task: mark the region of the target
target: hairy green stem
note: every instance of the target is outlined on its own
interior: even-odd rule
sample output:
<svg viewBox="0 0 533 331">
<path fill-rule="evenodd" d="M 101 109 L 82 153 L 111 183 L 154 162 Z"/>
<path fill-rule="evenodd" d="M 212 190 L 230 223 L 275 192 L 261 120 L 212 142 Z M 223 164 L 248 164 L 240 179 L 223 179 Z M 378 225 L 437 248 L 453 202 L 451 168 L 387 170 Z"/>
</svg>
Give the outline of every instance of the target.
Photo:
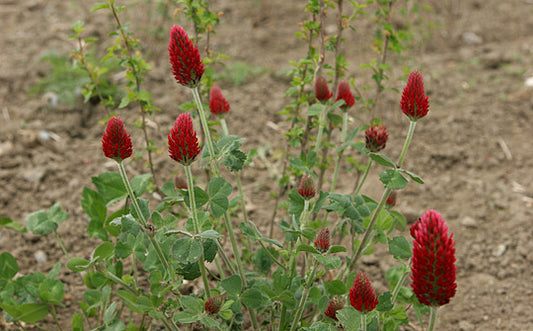
<svg viewBox="0 0 533 331">
<path fill-rule="evenodd" d="M 403 149 L 396 167 L 400 168 L 402 165 L 404 158 L 406 155 L 409 146 L 413 136 L 416 126 L 417 121 L 411 121 L 410 124 L 409 129 L 404 145 Z"/>
<path fill-rule="evenodd" d="M 333 178 L 331 185 L 331 192 L 335 192 L 336 185 L 341 162 L 344 151 L 344 148 L 337 152 L 337 157 L 335 165 L 334 173 Z M 343 114 L 342 132 L 341 139 L 341 144 L 346 144 L 347 131 L 348 115 L 347 111 L 344 111 Z"/>
<path fill-rule="evenodd" d="M 171 271 L 167 260 L 163 253 L 161 248 L 159 244 L 152 234 L 148 232 L 147 224 L 148 224 L 141 210 L 136 197 L 135 196 L 128 178 L 122 161 L 117 162 L 119 170 L 122 180 L 136 212 L 141 225 L 142 230 L 147 236 L 151 242 L 165 270 L 170 276 L 173 274 Z"/>
<path fill-rule="evenodd" d="M 220 177 L 220 171 L 219 166 L 215 157 L 215 151 L 210 132 L 202 101 L 200 95 L 198 86 L 191 89 L 194 100 L 197 106 L 201 124 L 203 129 L 205 138 L 209 153 L 210 159 L 210 163 L 213 173 L 215 177 Z"/>
<path fill-rule="evenodd" d="M 367 314 L 365 313 L 363 314 L 361 314 L 361 330 L 363 331 L 367 331 Z"/>
<path fill-rule="evenodd" d="M 393 289 L 391 301 L 394 306 L 394 304 L 395 302 L 402 286 L 410 272 L 408 265 L 410 265 L 411 260 L 410 258 L 406 266 L 404 266 L 404 269 L 394 289 Z"/>
<path fill-rule="evenodd" d="M 295 313 L 290 330 L 292 331 L 296 330 L 303 313 L 308 296 L 312 285 L 315 279 L 316 273 L 318 269 L 318 261 L 315 260 L 304 286 L 304 290 L 298 306 Z"/>
<path fill-rule="evenodd" d="M 196 87 L 191 89 L 195 103 L 197 105 L 201 123 L 206 140 L 210 157 L 210 162 L 213 173 L 215 177 L 220 177 L 220 168 L 215 156 L 215 152 L 208 125 L 204 109 L 199 92 L 198 87 Z M 243 284 L 246 285 L 246 280 L 238 246 L 235 237 L 229 213 L 227 210 L 224 214 L 224 223 L 229 236 L 238 270 L 240 276 Z M 259 327 L 254 309 L 249 309 L 250 316 L 254 330 L 259 330 Z"/>
<path fill-rule="evenodd" d="M 366 168 L 360 180 L 358 185 L 353 194 L 354 196 L 358 195 L 364 183 L 365 182 L 370 170 L 374 160 L 370 159 Z"/>
<path fill-rule="evenodd" d="M 319 122 L 319 126 L 316 141 L 315 147 L 315 151 L 318 155 L 319 150 L 320 152 L 322 138 L 324 130 L 327 124 L 327 116 L 329 108 L 329 105 L 325 105 L 321 112 L 320 112 L 318 120 Z"/>
<path fill-rule="evenodd" d="M 430 306 L 430 314 L 427 331 L 433 331 L 435 328 L 437 319 L 438 311 L 439 306 Z"/>
<path fill-rule="evenodd" d="M 187 181 L 188 190 L 190 202 L 190 208 L 193 220 L 193 224 L 196 235 L 201 232 L 199 221 L 196 208 L 196 204 L 194 191 L 194 187 L 193 176 L 191 170 L 191 165 L 184 165 Z M 200 256 L 200 261 L 198 261 L 201 274 L 204 285 L 206 296 L 209 300 L 211 297 L 204 261 L 204 254 L 202 248 L 201 258 Z"/>
</svg>

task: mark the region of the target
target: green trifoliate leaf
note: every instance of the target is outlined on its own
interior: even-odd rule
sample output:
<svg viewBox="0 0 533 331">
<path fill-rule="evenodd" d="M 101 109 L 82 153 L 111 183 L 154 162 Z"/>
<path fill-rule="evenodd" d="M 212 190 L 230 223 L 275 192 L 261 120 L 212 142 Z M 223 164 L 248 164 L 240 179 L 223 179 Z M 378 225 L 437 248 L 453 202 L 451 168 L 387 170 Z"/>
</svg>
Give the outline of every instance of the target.
<svg viewBox="0 0 533 331">
<path fill-rule="evenodd" d="M 389 251 L 394 258 L 397 259 L 407 259 L 411 257 L 412 255 L 412 247 L 405 237 L 401 236 L 398 236 L 388 241 L 389 247 Z"/>
<path fill-rule="evenodd" d="M 397 170 L 388 169 L 381 173 L 380 174 L 380 181 L 388 188 L 393 189 L 395 190 L 404 188 L 408 183 L 407 179 L 406 179 L 400 174 L 398 170 Z"/>
<path fill-rule="evenodd" d="M 382 154 L 376 153 L 368 153 L 369 157 L 376 163 L 386 167 L 396 168 L 396 167 L 395 163 L 386 156 Z"/>
</svg>

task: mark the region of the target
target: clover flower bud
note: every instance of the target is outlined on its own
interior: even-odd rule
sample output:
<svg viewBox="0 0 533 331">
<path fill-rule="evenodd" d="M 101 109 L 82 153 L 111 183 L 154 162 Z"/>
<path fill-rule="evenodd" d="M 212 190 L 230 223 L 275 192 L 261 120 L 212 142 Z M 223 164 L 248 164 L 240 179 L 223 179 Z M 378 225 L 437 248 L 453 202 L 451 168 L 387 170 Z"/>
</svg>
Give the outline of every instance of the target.
<svg viewBox="0 0 533 331">
<path fill-rule="evenodd" d="M 411 277 L 412 281 L 411 286 L 420 303 L 429 306 L 440 306 L 449 303 L 450 299 L 455 295 L 457 286 L 456 281 L 455 251 L 453 237 L 453 233 L 448 236 L 448 228 L 444 220 L 441 215 L 433 210 L 428 210 L 411 228 L 411 233 L 414 238 L 411 271 Z"/>
<path fill-rule="evenodd" d="M 332 94 L 329 89 L 327 83 L 326 79 L 322 76 L 320 76 L 316 79 L 315 86 L 315 98 L 321 102 L 325 102 L 329 100 L 332 96 Z"/>
<path fill-rule="evenodd" d="M 210 112 L 214 115 L 222 115 L 229 112 L 230 108 L 229 104 L 222 94 L 221 89 L 217 86 L 213 86 L 210 91 L 210 97 L 209 104 Z"/>
<path fill-rule="evenodd" d="M 428 97 L 425 93 L 422 75 L 417 71 L 415 71 L 410 73 L 405 89 L 403 91 L 400 104 L 403 112 L 405 114 L 409 117 L 411 121 L 416 121 L 421 118 L 427 115 L 429 108 L 429 104 Z"/>
<path fill-rule="evenodd" d="M 314 183 L 312 175 L 306 175 L 302 177 L 298 191 L 298 192 L 303 198 L 307 200 L 311 199 L 315 196 L 316 192 Z"/>
<path fill-rule="evenodd" d="M 354 283 L 349 292 L 349 297 L 351 305 L 357 310 L 364 314 L 368 313 L 374 309 L 378 303 L 375 291 L 372 286 L 365 273 L 359 273 L 355 279 Z"/>
<path fill-rule="evenodd" d="M 109 158 L 115 159 L 117 161 L 124 160 L 132 155 L 132 145 L 131 136 L 125 131 L 124 124 L 120 117 L 113 116 L 109 120 L 107 124 L 106 129 L 103 134 L 102 143 L 102 148 L 105 156 Z"/>
<path fill-rule="evenodd" d="M 194 160 L 200 151 L 197 135 L 193 127 L 192 119 L 189 113 L 182 113 L 177 118 L 174 126 L 168 135 L 169 152 L 169 156 L 176 161 L 184 165 L 190 165 Z"/>
<path fill-rule="evenodd" d="M 392 207 L 396 206 L 397 200 L 397 193 L 396 191 L 392 191 L 387 199 L 385 205 L 386 203 L 386 208 L 389 209 L 394 208 Z"/>
<path fill-rule="evenodd" d="M 338 87 L 337 97 L 336 102 L 340 100 L 344 100 L 345 104 L 340 108 L 345 112 L 355 104 L 355 99 L 350 89 L 349 83 L 346 81 L 341 81 Z"/>
<path fill-rule="evenodd" d="M 365 136 L 366 148 L 371 152 L 378 152 L 385 148 L 388 137 L 387 127 L 381 124 L 376 124 L 369 127 L 365 132 Z"/>
<path fill-rule="evenodd" d="M 208 314 L 215 315 L 219 313 L 225 301 L 226 297 L 225 295 L 219 295 L 212 297 L 205 302 L 205 310 Z"/>
<path fill-rule="evenodd" d="M 174 25 L 171 29 L 170 34 L 170 39 L 168 49 L 173 75 L 178 83 L 184 86 L 192 88 L 196 87 L 200 81 L 205 69 L 204 65 L 202 62 L 197 45 L 194 45 L 188 35 L 182 27 Z"/>
<path fill-rule="evenodd" d="M 314 244 L 316 249 L 321 252 L 324 253 L 328 251 L 330 246 L 330 234 L 329 229 L 325 228 L 321 230 L 320 230 L 317 236 Z"/>
<path fill-rule="evenodd" d="M 345 303 L 343 299 L 339 296 L 335 296 L 330 299 L 327 308 L 325 312 L 325 315 L 337 321 L 339 320 L 336 316 L 336 312 L 341 309 L 344 308 Z"/>
<path fill-rule="evenodd" d="M 188 188 L 187 180 L 184 174 L 180 173 L 181 174 L 177 174 L 174 179 L 175 184 L 175 188 L 178 189 L 183 190 L 187 190 Z"/>
</svg>

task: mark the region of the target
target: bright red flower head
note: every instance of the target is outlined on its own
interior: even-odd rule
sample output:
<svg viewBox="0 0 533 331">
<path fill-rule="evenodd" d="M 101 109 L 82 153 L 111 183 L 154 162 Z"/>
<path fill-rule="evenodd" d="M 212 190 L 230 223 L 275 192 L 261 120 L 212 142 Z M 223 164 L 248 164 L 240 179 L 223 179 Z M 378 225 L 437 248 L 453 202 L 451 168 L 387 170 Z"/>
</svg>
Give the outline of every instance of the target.
<svg viewBox="0 0 533 331">
<path fill-rule="evenodd" d="M 190 165 L 201 151 L 198 143 L 198 139 L 193 127 L 192 119 L 189 113 L 182 113 L 177 118 L 174 126 L 171 130 L 168 136 L 169 152 L 170 157 L 176 161 L 184 165 Z"/>
<path fill-rule="evenodd" d="M 188 35 L 181 26 L 174 25 L 171 30 L 170 35 L 170 39 L 168 48 L 173 75 L 178 83 L 184 86 L 192 88 L 197 86 L 200 81 L 205 69 L 204 64 L 202 63 L 199 51 L 196 45 L 194 45 Z"/>
<path fill-rule="evenodd" d="M 210 95 L 209 106 L 210 110 L 213 115 L 221 115 L 226 113 L 230 111 L 230 106 L 229 104 L 222 94 L 221 89 L 217 86 L 213 86 L 210 91 Z"/>
<path fill-rule="evenodd" d="M 345 104 L 341 107 L 343 111 L 347 111 L 350 108 L 355 104 L 355 99 L 350 89 L 349 83 L 346 81 L 341 81 L 338 87 L 337 97 L 336 102 L 342 99 L 343 100 L 345 101 Z"/>
<path fill-rule="evenodd" d="M 371 126 L 365 131 L 365 135 L 366 147 L 370 152 L 378 152 L 385 148 L 388 137 L 387 127 L 381 124 L 376 124 Z"/>
<path fill-rule="evenodd" d="M 298 191 L 298 192 L 304 199 L 308 200 L 314 197 L 316 193 L 316 191 L 312 175 L 306 175 L 302 177 Z"/>
<path fill-rule="evenodd" d="M 377 306 L 378 302 L 375 291 L 372 286 L 365 273 L 359 273 L 356 278 L 353 285 L 350 290 L 349 295 L 350 302 L 353 307 L 362 313 L 365 314 L 373 310 Z"/>
<path fill-rule="evenodd" d="M 322 228 L 317 235 L 314 245 L 317 250 L 323 253 L 328 251 L 330 246 L 330 234 L 329 229 L 325 228 Z"/>
<path fill-rule="evenodd" d="M 336 316 L 336 312 L 341 309 L 344 308 L 345 303 L 343 299 L 342 298 L 338 296 L 334 296 L 329 302 L 327 308 L 325 312 L 325 315 L 337 321 L 339 320 Z"/>
<path fill-rule="evenodd" d="M 411 228 L 411 233 L 414 237 L 411 276 L 412 281 L 411 286 L 420 303 L 430 306 L 440 306 L 449 303 L 450 299 L 455 295 L 457 286 L 456 281 L 455 251 L 453 237 L 453 232 L 449 237 L 448 232 L 448 228 L 444 220 L 439 213 L 429 209 Z"/>
<path fill-rule="evenodd" d="M 332 96 L 332 94 L 329 89 L 327 83 L 326 79 L 322 76 L 320 76 L 316 79 L 315 86 L 315 97 L 321 102 L 325 102 L 329 100 Z"/>
<path fill-rule="evenodd" d="M 106 157 L 114 159 L 118 161 L 126 159 L 132 155 L 132 145 L 131 136 L 127 134 L 126 130 L 125 130 L 123 121 L 118 117 L 113 116 L 108 121 L 106 129 L 103 134 L 102 143 L 103 152 Z"/>
<path fill-rule="evenodd" d="M 226 299 L 226 295 L 220 295 L 212 297 L 205 302 L 205 311 L 210 314 L 213 315 L 219 314 L 218 313 L 222 307 Z"/>
<path fill-rule="evenodd" d="M 429 108 L 429 104 L 428 97 L 425 93 L 422 75 L 417 71 L 415 71 L 410 73 L 405 89 L 403 91 L 401 101 L 401 108 L 404 114 L 405 114 L 409 117 L 411 121 L 416 121 L 421 118 L 427 115 Z"/>
</svg>

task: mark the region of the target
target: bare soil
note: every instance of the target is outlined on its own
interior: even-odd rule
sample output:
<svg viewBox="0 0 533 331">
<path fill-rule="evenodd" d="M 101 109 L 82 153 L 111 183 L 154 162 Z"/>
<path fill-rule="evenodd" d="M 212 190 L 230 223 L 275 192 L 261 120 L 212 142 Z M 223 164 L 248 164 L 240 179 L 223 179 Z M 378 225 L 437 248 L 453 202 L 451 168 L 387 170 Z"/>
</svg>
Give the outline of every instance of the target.
<svg viewBox="0 0 533 331">
<path fill-rule="evenodd" d="M 456 297 L 440 313 L 440 330 L 531 330 L 533 326 L 533 284 L 532 279 L 533 239 L 533 157 L 531 150 L 533 135 L 533 88 L 524 83 L 533 74 L 533 2 L 525 0 L 499 1 L 495 0 L 424 1 L 432 10 L 425 10 L 415 19 L 401 16 L 395 24 L 414 24 L 415 45 L 400 57 L 391 54 L 388 60 L 395 69 L 391 76 L 391 87 L 403 88 L 399 79 L 403 66 L 422 71 L 431 103 L 430 114 L 419 123 L 404 166 L 425 178 L 425 185 L 411 184 L 400 193 L 397 209 L 412 221 L 428 209 L 435 209 L 445 217 L 457 242 L 458 290 Z M 27 213 L 60 203 L 71 217 L 58 229 L 71 256 L 87 257 L 98 241 L 89 239 L 85 231 L 88 220 L 80 206 L 81 193 L 84 186 L 91 186 L 91 177 L 116 167 L 102 155 L 100 142 L 106 110 L 100 106 L 91 108 L 80 101 L 75 107 L 51 106 L 49 98 L 30 96 L 29 89 L 50 70 L 39 58 L 50 51 L 67 54 L 77 46 L 69 37 L 71 24 L 81 19 L 87 23 L 86 35 L 104 38 L 114 25 L 110 16 L 103 12 L 89 14 L 90 4 L 83 1 L 45 0 L 2 0 L 0 6 L 0 214 L 22 222 Z M 283 74 L 290 62 L 305 55 L 306 45 L 294 37 L 299 22 L 307 18 L 303 1 L 272 1 L 218 0 L 212 2 L 211 9 L 225 12 L 212 43 L 216 49 L 238 61 L 264 68 L 264 73 L 250 77 L 242 86 L 221 85 L 232 107 L 228 122 L 231 132 L 247 138 L 245 149 L 260 148 L 265 151 L 265 158 L 258 157 L 250 169 L 245 171 L 244 186 L 251 218 L 264 230 L 268 230 L 273 201 L 269 194 L 277 190 L 276 181 L 285 140 L 283 133 L 288 126 L 277 113 L 289 101 L 283 96 L 290 82 Z M 160 149 L 165 150 L 165 137 L 178 113 L 177 105 L 192 98 L 187 90 L 176 85 L 169 71 L 166 48 L 167 37 L 158 38 L 147 27 L 161 24 L 161 18 L 147 10 L 156 6 L 138 0 L 139 5 L 125 10 L 125 20 L 141 40 L 153 70 L 143 84 L 154 96 L 155 104 L 163 110 L 151 118 L 155 124 L 148 131 Z M 18 259 L 21 274 L 37 271 L 46 272 L 59 260 L 63 265 L 67 262 L 52 235 L 45 238 L 1 229 L 0 251 L 9 251 Z M 385 154 L 397 158 L 407 130 L 408 122 L 399 109 L 399 94 L 388 91 L 383 97 L 376 113 L 389 128 L 390 138 Z M 369 24 L 361 24 L 356 31 L 345 31 L 347 61 L 353 64 L 346 73 L 359 84 L 372 85 L 369 74 L 358 66 L 372 56 L 367 36 L 373 32 Z M 82 287 L 76 275 L 63 268 L 61 278 L 66 284 L 67 296 L 58 312 L 65 329 L 69 329 L 70 316 L 78 310 L 77 303 Z M 131 107 L 117 111 L 129 126 L 137 151 L 144 147 L 141 132 L 131 125 L 138 117 L 138 109 Z M 163 153 L 154 159 L 160 182 L 172 179 L 177 166 Z M 383 275 L 392 262 L 375 258 L 367 263 L 374 266 L 378 290 L 385 289 Z M 377 199 L 381 191 L 377 179 L 378 169 L 374 169 L 365 192 Z M 147 172 L 143 161 L 127 164 L 130 175 Z M 353 179 L 346 176 L 337 192 L 351 193 Z M 87 127 L 80 126 L 82 113 L 91 113 Z M 46 254 L 46 262 L 38 263 L 34 255 L 40 250 Z M 164 27 L 180 22 L 162 21 Z M 354 106 L 354 118 L 360 109 Z"/>
</svg>

